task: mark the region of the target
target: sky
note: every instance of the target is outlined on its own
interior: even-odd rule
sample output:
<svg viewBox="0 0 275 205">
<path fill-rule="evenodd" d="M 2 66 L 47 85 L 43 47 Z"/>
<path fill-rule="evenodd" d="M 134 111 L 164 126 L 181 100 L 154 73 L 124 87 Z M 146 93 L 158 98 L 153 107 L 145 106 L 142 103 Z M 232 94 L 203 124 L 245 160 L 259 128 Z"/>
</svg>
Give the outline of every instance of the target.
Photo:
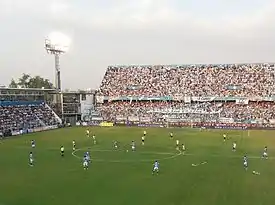
<svg viewBox="0 0 275 205">
<path fill-rule="evenodd" d="M 62 87 L 73 90 L 90 88 L 94 89 L 98 88 L 108 65 L 150 64 L 185 64 L 208 63 L 241 63 L 264 62 L 275 62 L 275 0 L 269 0 L 122 0 L 0 0 L 0 23 L 1 27 L 0 36 L 1 41 L 0 52 L 0 85 L 8 85 L 12 78 L 17 79 L 24 73 L 41 76 L 49 79 L 54 82 L 54 57 L 46 53 L 44 46 L 44 40 L 51 32 L 56 31 L 66 34 L 71 40 L 69 51 L 60 58 Z"/>
</svg>

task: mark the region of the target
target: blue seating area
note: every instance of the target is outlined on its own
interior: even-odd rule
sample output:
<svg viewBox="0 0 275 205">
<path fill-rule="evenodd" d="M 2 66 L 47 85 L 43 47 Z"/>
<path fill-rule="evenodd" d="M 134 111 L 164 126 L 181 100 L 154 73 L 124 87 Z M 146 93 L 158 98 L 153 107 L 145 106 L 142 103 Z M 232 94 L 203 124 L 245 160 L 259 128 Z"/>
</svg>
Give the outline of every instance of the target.
<svg viewBox="0 0 275 205">
<path fill-rule="evenodd" d="M 18 132 L 22 130 L 32 129 L 40 127 L 50 126 L 59 124 L 52 110 L 42 101 L 0 101 L 0 134 L 8 131 L 13 132 Z"/>
</svg>

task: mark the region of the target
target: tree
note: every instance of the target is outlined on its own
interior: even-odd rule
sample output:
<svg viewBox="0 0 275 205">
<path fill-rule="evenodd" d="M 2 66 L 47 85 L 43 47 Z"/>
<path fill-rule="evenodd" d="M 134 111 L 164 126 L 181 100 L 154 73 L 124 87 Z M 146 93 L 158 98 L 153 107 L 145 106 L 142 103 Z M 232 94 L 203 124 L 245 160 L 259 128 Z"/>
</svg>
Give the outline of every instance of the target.
<svg viewBox="0 0 275 205">
<path fill-rule="evenodd" d="M 18 84 L 21 88 L 28 88 L 28 83 L 30 77 L 32 77 L 28 74 L 23 73 L 22 77 L 20 79 L 19 77 Z"/>
<path fill-rule="evenodd" d="M 49 89 L 53 88 L 53 84 L 47 79 L 45 79 L 39 76 L 35 76 L 35 77 L 30 78 L 27 85 L 29 89 L 30 88 L 42 88 Z"/>
<path fill-rule="evenodd" d="M 54 88 L 53 84 L 47 79 L 42 78 L 44 77 L 39 76 L 35 76 L 33 77 L 28 74 L 23 73 L 22 77 L 18 79 L 18 84 L 13 78 L 9 86 L 11 89 L 12 87 L 15 88 L 19 87 L 24 88 L 41 88 L 50 89 Z"/>
<path fill-rule="evenodd" d="M 9 88 L 18 88 L 18 86 L 14 79 L 12 79 L 9 85 Z"/>
</svg>

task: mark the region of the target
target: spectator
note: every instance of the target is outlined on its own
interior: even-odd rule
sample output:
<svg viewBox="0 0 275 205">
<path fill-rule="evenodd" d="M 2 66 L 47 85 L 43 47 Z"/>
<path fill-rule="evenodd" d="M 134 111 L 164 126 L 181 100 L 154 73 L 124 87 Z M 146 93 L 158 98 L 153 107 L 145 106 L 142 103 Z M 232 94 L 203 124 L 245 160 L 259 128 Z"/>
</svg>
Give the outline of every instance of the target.
<svg viewBox="0 0 275 205">
<path fill-rule="evenodd" d="M 31 129 L 39 127 L 54 125 L 58 125 L 58 122 L 52 111 L 52 110 L 45 106 L 45 104 L 36 104 L 34 105 L 31 104 L 27 105 L 16 105 L 4 106 L 0 106 L 0 134 L 2 131 L 2 133 L 6 130 L 17 131 L 17 132 L 24 129 Z"/>
</svg>

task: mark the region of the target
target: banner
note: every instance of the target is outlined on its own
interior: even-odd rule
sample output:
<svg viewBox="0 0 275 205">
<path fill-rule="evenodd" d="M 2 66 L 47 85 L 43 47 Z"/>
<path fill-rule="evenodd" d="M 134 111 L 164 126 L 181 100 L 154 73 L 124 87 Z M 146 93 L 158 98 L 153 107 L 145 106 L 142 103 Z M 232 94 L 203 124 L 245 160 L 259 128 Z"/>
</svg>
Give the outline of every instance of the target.
<svg viewBox="0 0 275 205">
<path fill-rule="evenodd" d="M 141 127 L 163 127 L 165 126 L 161 123 L 153 123 L 151 124 L 139 124 L 136 126 Z"/>
<path fill-rule="evenodd" d="M 115 101 L 144 101 L 156 100 L 157 101 L 169 101 L 173 100 L 173 98 L 169 96 L 161 96 L 163 97 L 155 96 L 150 97 L 140 96 L 121 96 L 119 97 L 103 97 L 108 99 L 108 102 Z"/>
<path fill-rule="evenodd" d="M 152 121 L 150 117 L 140 117 L 140 122 L 151 122 Z"/>
<path fill-rule="evenodd" d="M 249 102 L 249 100 L 247 99 L 236 99 L 236 104 L 248 104 Z"/>
<path fill-rule="evenodd" d="M 124 101 L 122 100 L 128 101 L 132 100 L 133 101 L 148 101 L 152 100 L 159 101 L 183 101 L 187 103 L 189 103 L 192 101 L 197 102 L 201 102 L 220 101 L 232 101 L 241 100 L 245 97 L 224 96 L 223 97 L 217 96 L 193 97 L 188 96 L 184 96 L 181 94 L 177 94 L 172 97 L 170 96 L 154 96 L 150 97 L 146 96 L 125 96 L 113 97 L 103 96 L 105 97 L 99 96 L 104 100 L 108 100 L 109 102 L 114 101 Z M 252 97 L 246 98 L 244 98 L 248 100 L 251 101 L 275 101 L 275 95 L 271 97 Z M 98 100 L 102 102 L 102 99 Z"/>
<path fill-rule="evenodd" d="M 192 101 L 205 102 L 209 102 L 215 100 L 215 97 L 192 97 Z"/>
<path fill-rule="evenodd" d="M 102 127 L 113 127 L 113 123 L 109 122 L 101 122 L 99 125 Z"/>
<path fill-rule="evenodd" d="M 129 116 L 128 119 L 128 121 L 133 122 L 138 122 L 139 121 L 139 117 L 135 116 Z"/>
<path fill-rule="evenodd" d="M 137 85 L 130 85 L 125 88 L 128 90 L 137 90 L 141 88 L 141 86 Z"/>
<path fill-rule="evenodd" d="M 225 88 L 228 90 L 233 90 L 231 91 L 236 90 L 241 90 L 242 88 L 242 86 L 238 85 L 227 85 Z"/>
<path fill-rule="evenodd" d="M 116 121 L 127 121 L 127 116 L 116 116 Z"/>
<path fill-rule="evenodd" d="M 219 121 L 222 123 L 234 123 L 234 119 L 232 118 L 221 118 L 223 117 L 219 118 Z"/>
</svg>

